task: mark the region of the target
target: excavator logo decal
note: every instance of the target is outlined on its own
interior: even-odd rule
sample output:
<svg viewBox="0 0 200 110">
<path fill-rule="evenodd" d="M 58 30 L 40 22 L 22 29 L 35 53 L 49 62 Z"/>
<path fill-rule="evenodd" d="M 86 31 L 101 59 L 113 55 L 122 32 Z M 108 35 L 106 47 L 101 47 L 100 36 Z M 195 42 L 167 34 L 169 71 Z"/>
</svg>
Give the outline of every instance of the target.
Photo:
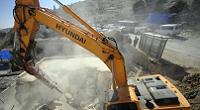
<svg viewBox="0 0 200 110">
<path fill-rule="evenodd" d="M 64 32 L 65 34 L 70 36 L 80 42 L 84 44 L 86 43 L 86 39 L 85 39 L 82 37 L 81 37 L 77 34 L 69 30 L 63 26 L 59 24 L 56 24 L 56 29 L 58 29 L 60 31 Z"/>
</svg>

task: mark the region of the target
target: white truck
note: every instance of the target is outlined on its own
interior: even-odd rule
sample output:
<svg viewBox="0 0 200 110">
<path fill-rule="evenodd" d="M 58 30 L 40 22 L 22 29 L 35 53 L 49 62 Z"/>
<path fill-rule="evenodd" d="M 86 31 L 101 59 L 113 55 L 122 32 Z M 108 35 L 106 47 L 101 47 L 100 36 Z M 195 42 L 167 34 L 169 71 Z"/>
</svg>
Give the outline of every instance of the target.
<svg viewBox="0 0 200 110">
<path fill-rule="evenodd" d="M 174 36 L 180 34 L 180 33 L 182 30 L 182 25 L 180 24 L 164 24 L 166 25 L 162 25 L 157 29 L 154 31 L 157 33 L 164 35 Z"/>
</svg>

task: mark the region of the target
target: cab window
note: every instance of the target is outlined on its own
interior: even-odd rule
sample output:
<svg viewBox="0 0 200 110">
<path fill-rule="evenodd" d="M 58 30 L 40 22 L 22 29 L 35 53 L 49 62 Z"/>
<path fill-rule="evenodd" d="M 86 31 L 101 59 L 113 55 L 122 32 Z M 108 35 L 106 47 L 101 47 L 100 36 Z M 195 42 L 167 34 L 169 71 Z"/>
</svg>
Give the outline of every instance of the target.
<svg viewBox="0 0 200 110">
<path fill-rule="evenodd" d="M 173 30 L 173 27 L 171 26 L 162 26 L 161 29 L 164 30 Z"/>
</svg>

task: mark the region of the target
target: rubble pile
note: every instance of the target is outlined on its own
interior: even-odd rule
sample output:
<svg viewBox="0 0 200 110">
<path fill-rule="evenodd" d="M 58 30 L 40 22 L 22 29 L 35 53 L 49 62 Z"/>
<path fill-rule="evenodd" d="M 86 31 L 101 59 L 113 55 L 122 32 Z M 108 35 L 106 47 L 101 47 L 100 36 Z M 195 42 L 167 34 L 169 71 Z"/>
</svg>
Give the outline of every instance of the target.
<svg viewBox="0 0 200 110">
<path fill-rule="evenodd" d="M 189 101 L 192 106 L 192 110 L 199 110 L 200 106 L 199 99 L 200 101 L 200 73 L 192 73 L 184 77 L 182 81 L 177 84 L 177 87 L 179 87 L 183 94 L 188 100 L 189 98 Z"/>
<path fill-rule="evenodd" d="M 8 77 L 1 77 L 0 80 L 0 92 L 1 92 L 7 88 L 15 81 L 16 77 L 17 76 L 10 76 Z"/>
</svg>

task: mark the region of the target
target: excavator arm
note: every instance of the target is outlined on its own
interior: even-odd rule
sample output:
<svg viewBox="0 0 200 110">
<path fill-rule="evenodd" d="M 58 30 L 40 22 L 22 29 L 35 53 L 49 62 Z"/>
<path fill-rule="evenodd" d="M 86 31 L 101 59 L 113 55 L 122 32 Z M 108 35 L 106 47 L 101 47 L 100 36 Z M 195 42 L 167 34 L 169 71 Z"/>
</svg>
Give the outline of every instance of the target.
<svg viewBox="0 0 200 110">
<path fill-rule="evenodd" d="M 115 98 L 113 99 L 112 103 L 116 104 L 119 103 L 123 103 L 136 102 L 137 98 L 134 92 L 133 88 L 128 87 L 124 60 L 116 45 L 113 45 L 113 42 L 116 43 L 113 39 L 104 36 L 100 33 L 96 31 L 89 25 L 66 6 L 60 3 L 59 1 L 55 0 L 58 4 L 60 4 L 64 11 L 73 17 L 78 21 L 84 26 L 85 26 L 87 30 L 81 28 L 59 17 L 49 10 L 44 8 L 40 8 L 38 0 L 16 0 L 16 5 L 14 9 L 15 26 L 15 30 L 18 34 L 20 43 L 20 52 L 19 50 L 21 60 L 23 61 L 22 65 L 23 69 L 27 71 L 28 73 L 33 75 L 38 76 L 38 71 L 33 68 L 32 59 L 30 54 L 30 50 L 33 46 L 35 37 L 40 24 L 42 24 L 46 26 L 63 35 L 72 41 L 93 53 L 104 62 L 111 71 L 113 75 L 113 88 L 117 94 Z M 132 91 L 132 93 L 129 92 Z"/>
</svg>

